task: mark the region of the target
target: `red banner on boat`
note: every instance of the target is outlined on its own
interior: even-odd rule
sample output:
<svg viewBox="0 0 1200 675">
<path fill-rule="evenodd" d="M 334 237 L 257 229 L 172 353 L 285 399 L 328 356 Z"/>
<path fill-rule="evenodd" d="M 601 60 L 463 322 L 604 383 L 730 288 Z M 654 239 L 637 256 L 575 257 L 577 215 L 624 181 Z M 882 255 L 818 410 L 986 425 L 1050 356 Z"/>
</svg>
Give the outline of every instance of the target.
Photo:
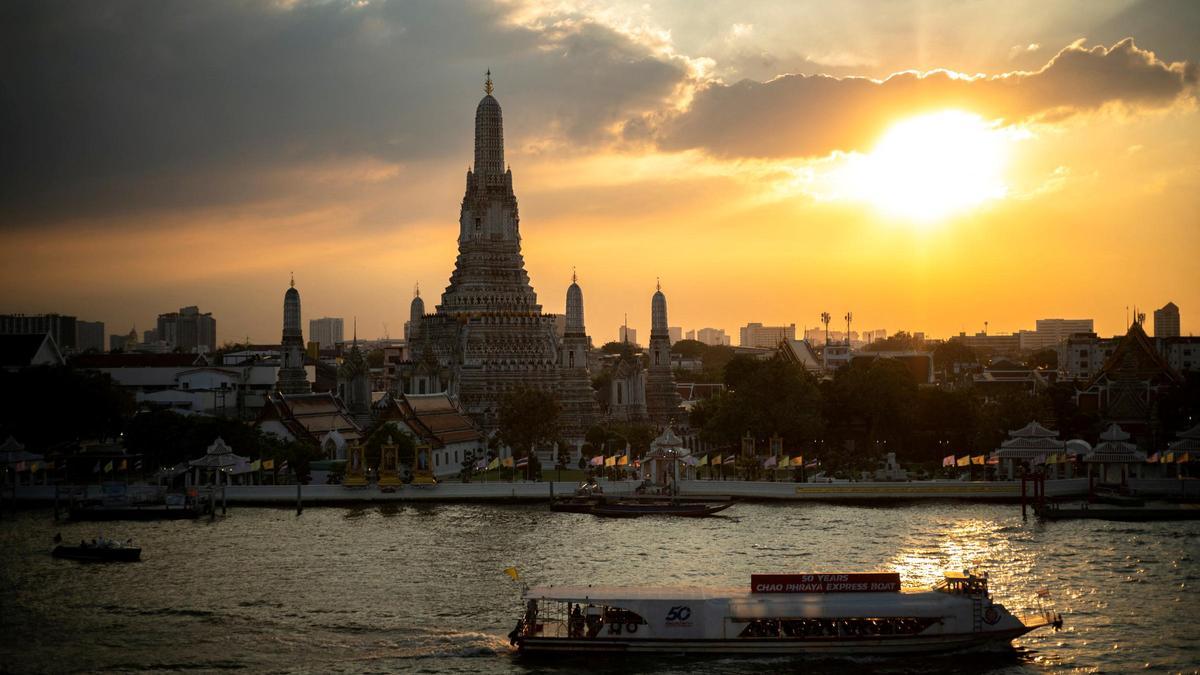
<svg viewBox="0 0 1200 675">
<path fill-rule="evenodd" d="M 835 593 L 858 592 L 900 592 L 900 574 L 895 572 L 879 573 L 823 574 L 753 574 L 751 582 L 753 593 Z"/>
</svg>

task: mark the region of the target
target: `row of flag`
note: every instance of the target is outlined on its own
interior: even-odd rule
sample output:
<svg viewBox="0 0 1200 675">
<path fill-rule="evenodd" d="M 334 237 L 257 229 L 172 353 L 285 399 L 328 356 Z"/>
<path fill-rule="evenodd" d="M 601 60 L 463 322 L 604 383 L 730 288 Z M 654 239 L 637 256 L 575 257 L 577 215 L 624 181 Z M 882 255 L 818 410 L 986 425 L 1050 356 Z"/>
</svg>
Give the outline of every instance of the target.
<svg viewBox="0 0 1200 675">
<path fill-rule="evenodd" d="M 990 457 L 983 455 L 965 455 L 961 457 L 957 457 L 954 455 L 948 455 L 943 458 L 942 467 L 968 467 L 974 465 L 995 465 L 999 463 L 998 457 Z"/>
<path fill-rule="evenodd" d="M 1183 452 L 1179 453 L 1173 452 L 1167 452 L 1165 453 L 1155 453 L 1147 459 L 1147 463 L 1160 463 L 1164 464 L 1173 463 L 1187 463 L 1191 461 L 1190 452 Z"/>
</svg>

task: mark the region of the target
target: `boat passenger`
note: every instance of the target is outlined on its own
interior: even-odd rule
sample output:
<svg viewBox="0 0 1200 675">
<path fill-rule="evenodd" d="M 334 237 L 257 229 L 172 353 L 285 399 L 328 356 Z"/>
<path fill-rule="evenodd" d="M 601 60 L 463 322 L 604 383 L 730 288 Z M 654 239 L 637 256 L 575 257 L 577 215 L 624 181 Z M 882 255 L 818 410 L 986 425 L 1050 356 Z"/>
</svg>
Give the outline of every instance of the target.
<svg viewBox="0 0 1200 675">
<path fill-rule="evenodd" d="M 584 626 L 584 620 L 580 605 L 576 604 L 571 611 L 569 617 L 568 630 L 569 636 L 573 638 L 582 637 Z"/>
</svg>

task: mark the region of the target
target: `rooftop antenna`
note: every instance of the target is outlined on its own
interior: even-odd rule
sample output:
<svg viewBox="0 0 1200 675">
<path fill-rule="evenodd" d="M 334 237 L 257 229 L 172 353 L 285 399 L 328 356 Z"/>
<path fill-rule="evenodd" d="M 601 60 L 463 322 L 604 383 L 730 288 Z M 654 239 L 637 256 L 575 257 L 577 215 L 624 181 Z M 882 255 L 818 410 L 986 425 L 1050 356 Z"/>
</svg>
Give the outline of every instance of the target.
<svg viewBox="0 0 1200 675">
<path fill-rule="evenodd" d="M 624 316 L 624 321 L 622 333 L 622 342 L 628 344 L 628 327 L 627 312 Z"/>
</svg>

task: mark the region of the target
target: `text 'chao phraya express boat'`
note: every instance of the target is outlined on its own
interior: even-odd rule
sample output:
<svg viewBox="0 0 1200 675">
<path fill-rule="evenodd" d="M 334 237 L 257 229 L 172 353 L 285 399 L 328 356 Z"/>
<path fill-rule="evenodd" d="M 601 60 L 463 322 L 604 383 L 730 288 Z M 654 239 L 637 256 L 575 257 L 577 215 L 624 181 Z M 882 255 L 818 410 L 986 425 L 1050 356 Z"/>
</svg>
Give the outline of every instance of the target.
<svg viewBox="0 0 1200 675">
<path fill-rule="evenodd" d="M 1061 617 L 1043 609 L 1038 614 L 1019 618 L 990 598 L 986 574 L 949 573 L 932 589 L 901 591 L 899 573 L 862 574 L 754 574 L 749 589 L 732 589 L 575 586 L 528 588 L 523 595 L 527 610 L 509 637 L 523 654 L 587 652 L 657 652 L 679 654 L 800 654 L 835 655 L 908 654 L 941 652 L 983 646 L 1008 645 L 1011 640 L 1041 626 L 1061 627 Z"/>
</svg>

